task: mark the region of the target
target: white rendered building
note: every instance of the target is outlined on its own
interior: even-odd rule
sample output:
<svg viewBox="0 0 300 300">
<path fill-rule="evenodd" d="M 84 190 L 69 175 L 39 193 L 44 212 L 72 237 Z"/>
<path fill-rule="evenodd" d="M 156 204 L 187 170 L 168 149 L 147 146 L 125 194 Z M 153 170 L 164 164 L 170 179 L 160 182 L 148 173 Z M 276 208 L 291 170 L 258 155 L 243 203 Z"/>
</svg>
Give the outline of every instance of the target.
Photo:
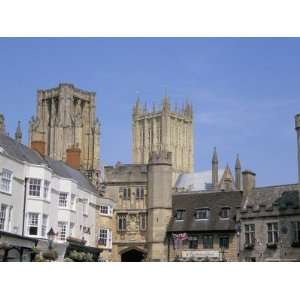
<svg viewBox="0 0 300 300">
<path fill-rule="evenodd" d="M 94 187 L 82 173 L 70 167 L 62 161 L 56 161 L 42 156 L 37 152 L 16 141 L 4 134 L 0 134 L 0 231 L 8 232 L 24 236 L 42 239 L 47 239 L 47 234 L 51 227 L 56 234 L 56 242 L 64 243 L 68 237 L 86 241 L 85 245 L 94 247 L 97 245 L 98 231 L 96 235 L 96 211 L 101 203 L 101 199 Z"/>
</svg>

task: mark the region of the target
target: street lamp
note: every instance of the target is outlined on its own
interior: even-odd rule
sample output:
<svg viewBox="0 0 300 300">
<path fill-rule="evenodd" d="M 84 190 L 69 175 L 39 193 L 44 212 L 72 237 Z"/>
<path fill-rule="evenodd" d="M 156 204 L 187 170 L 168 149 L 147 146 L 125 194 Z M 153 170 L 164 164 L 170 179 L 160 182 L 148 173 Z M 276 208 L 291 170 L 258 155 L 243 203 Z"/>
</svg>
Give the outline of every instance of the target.
<svg viewBox="0 0 300 300">
<path fill-rule="evenodd" d="M 48 247 L 50 251 L 53 247 L 53 242 L 55 238 L 56 235 L 52 227 L 51 228 L 47 234 L 47 236 L 49 241 L 49 245 Z"/>
</svg>

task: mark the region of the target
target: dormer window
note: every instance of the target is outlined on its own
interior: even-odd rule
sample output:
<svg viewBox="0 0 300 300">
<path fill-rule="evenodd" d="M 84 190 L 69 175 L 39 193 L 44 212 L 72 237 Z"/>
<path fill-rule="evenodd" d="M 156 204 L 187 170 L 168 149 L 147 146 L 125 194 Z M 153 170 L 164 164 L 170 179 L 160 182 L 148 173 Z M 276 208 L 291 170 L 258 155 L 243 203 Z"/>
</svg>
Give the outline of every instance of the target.
<svg viewBox="0 0 300 300">
<path fill-rule="evenodd" d="M 221 208 L 220 214 L 220 218 L 223 219 L 229 219 L 230 208 L 228 207 L 225 207 Z"/>
<path fill-rule="evenodd" d="M 201 209 L 196 209 L 195 215 L 195 219 L 198 220 L 208 220 L 209 218 L 209 208 L 199 208 Z"/>
<path fill-rule="evenodd" d="M 183 221 L 184 219 L 185 210 L 183 209 L 177 209 L 175 213 L 175 220 L 178 221 Z"/>
</svg>

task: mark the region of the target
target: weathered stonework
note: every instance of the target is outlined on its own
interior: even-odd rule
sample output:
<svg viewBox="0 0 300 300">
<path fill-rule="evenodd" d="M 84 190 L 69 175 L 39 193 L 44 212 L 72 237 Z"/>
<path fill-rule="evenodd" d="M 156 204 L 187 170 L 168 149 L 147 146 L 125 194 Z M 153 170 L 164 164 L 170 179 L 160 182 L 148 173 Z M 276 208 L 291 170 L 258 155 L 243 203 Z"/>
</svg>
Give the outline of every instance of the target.
<svg viewBox="0 0 300 300">
<path fill-rule="evenodd" d="M 193 154 L 193 114 L 191 104 L 186 104 L 184 108 L 180 111 L 172 111 L 170 105 L 168 97 L 165 97 L 161 108 L 157 112 L 155 108 L 151 111 L 147 111 L 146 107 L 142 112 L 139 99 L 138 99 L 133 111 L 133 122 L 132 133 L 133 137 L 132 150 L 132 155 L 133 163 L 140 164 L 148 164 L 150 153 L 154 151 L 156 152 L 163 151 L 172 153 L 172 164 L 174 174 L 192 172 L 194 163 Z"/>
<path fill-rule="evenodd" d="M 94 92 L 87 92 L 74 87 L 72 84 L 60 84 L 58 87 L 46 90 L 39 90 L 37 94 L 37 106 L 36 117 L 33 117 L 29 124 L 29 147 L 34 142 L 39 142 L 43 141 L 45 144 L 45 155 L 57 160 L 67 161 L 67 150 L 73 147 L 75 147 L 81 150 L 80 165 L 80 169 L 88 175 L 92 179 L 94 184 L 98 185 L 100 153 L 100 124 L 96 116 L 96 96 Z"/>
</svg>

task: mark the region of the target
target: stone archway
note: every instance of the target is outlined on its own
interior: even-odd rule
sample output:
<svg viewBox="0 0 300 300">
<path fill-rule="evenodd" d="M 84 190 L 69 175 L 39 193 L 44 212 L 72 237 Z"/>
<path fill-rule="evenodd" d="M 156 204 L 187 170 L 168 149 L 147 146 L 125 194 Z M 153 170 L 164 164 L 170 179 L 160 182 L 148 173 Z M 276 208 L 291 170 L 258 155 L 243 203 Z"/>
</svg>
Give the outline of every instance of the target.
<svg viewBox="0 0 300 300">
<path fill-rule="evenodd" d="M 140 262 L 145 260 L 146 255 L 145 251 L 142 250 L 138 248 L 130 248 L 125 250 L 120 253 L 121 257 L 121 262 Z"/>
</svg>

